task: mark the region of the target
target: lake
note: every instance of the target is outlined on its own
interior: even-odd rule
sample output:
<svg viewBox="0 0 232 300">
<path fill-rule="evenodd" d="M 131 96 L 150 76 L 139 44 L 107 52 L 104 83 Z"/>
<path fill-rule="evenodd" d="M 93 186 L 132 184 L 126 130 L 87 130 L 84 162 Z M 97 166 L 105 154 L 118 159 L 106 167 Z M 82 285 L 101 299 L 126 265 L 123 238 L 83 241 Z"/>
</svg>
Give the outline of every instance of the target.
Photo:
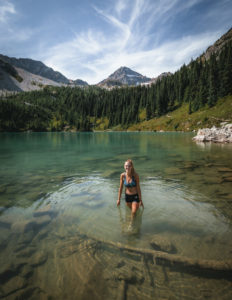
<svg viewBox="0 0 232 300">
<path fill-rule="evenodd" d="M 0 133 L 0 298 L 9 299 L 226 299 L 232 299 L 231 281 L 232 275 L 232 145 L 226 144 L 197 143 L 192 141 L 193 133 L 119 132 L 98 132 L 94 133 Z M 133 226 L 130 226 L 131 218 L 130 211 L 125 205 L 123 194 L 120 207 L 116 207 L 120 174 L 124 171 L 123 164 L 128 157 L 132 159 L 136 170 L 139 175 L 143 201 L 145 208 L 138 211 Z"/>
</svg>

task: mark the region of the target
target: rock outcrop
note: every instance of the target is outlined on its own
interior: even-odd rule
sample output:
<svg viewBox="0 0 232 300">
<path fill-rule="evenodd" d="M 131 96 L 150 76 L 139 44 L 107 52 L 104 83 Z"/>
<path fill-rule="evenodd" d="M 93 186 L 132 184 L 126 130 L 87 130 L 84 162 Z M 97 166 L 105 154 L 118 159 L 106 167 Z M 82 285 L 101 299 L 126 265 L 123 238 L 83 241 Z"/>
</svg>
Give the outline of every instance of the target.
<svg viewBox="0 0 232 300">
<path fill-rule="evenodd" d="M 197 135 L 192 139 L 198 142 L 208 142 L 227 143 L 232 143 L 232 124 L 222 123 L 221 126 L 221 128 L 217 128 L 214 126 L 210 129 L 211 128 L 200 129 L 198 130 Z"/>
<path fill-rule="evenodd" d="M 212 45 L 208 47 L 206 51 L 201 57 L 204 57 L 207 61 L 213 53 L 217 55 L 218 57 L 218 55 L 221 51 L 227 42 L 232 40 L 232 29 L 231 27 L 229 31 L 222 36 Z"/>
</svg>

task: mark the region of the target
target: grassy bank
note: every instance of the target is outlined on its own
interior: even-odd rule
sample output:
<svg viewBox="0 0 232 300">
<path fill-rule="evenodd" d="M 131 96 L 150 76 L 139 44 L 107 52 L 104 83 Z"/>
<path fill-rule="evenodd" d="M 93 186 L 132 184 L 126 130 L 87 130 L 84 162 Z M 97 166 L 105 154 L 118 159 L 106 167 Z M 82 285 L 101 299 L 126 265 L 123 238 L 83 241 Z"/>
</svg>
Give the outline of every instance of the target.
<svg viewBox="0 0 232 300">
<path fill-rule="evenodd" d="M 96 131 L 103 131 L 107 130 L 118 131 L 161 131 L 159 130 L 168 131 L 191 131 L 196 130 L 200 128 L 209 128 L 213 126 L 219 127 L 221 122 L 228 122 L 232 123 L 232 96 L 227 96 L 227 97 L 220 99 L 214 107 L 210 108 L 208 107 L 204 107 L 197 111 L 191 114 L 188 113 L 189 109 L 188 104 L 184 104 L 179 108 L 174 111 L 167 114 L 161 117 L 152 119 L 147 121 L 143 119 L 145 119 L 146 114 L 145 110 L 141 112 L 139 118 L 141 121 L 136 124 L 132 124 L 127 127 L 123 127 L 120 125 L 110 128 L 108 128 L 109 120 L 106 118 L 96 120 L 96 125 L 94 129 Z"/>
</svg>

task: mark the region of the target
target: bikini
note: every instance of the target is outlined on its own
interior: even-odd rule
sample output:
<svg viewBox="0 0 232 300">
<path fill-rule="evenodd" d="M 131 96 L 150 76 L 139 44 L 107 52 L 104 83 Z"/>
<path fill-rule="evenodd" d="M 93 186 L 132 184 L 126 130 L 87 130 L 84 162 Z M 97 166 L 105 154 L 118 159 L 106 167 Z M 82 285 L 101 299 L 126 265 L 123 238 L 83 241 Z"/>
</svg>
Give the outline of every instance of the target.
<svg viewBox="0 0 232 300">
<path fill-rule="evenodd" d="M 128 203 L 136 202 L 139 203 L 139 198 L 138 194 L 134 194 L 130 195 L 129 194 L 125 194 L 125 201 Z M 135 176 L 132 176 L 132 180 L 129 184 L 126 180 L 126 174 L 124 174 L 124 183 L 125 187 L 129 188 L 134 187 L 136 187 L 137 183 L 136 185 L 136 181 L 134 177 Z"/>
<path fill-rule="evenodd" d="M 135 176 L 132 176 L 132 180 L 129 184 L 126 180 L 126 174 L 124 174 L 124 184 L 125 186 L 130 188 L 131 187 L 135 187 L 136 185 L 136 181 L 134 177 Z"/>
</svg>

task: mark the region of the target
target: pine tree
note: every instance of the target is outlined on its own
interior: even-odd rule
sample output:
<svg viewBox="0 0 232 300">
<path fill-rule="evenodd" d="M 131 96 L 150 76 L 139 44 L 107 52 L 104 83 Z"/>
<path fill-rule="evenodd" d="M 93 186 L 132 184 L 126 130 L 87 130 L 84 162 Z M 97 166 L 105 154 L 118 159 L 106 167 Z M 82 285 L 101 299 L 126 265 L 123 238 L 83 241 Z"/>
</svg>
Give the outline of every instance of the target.
<svg viewBox="0 0 232 300">
<path fill-rule="evenodd" d="M 221 70 L 221 77 L 220 94 L 222 97 L 232 93 L 232 42 L 231 42 L 225 47 L 223 59 L 223 66 Z"/>
<path fill-rule="evenodd" d="M 209 107 L 211 107 L 216 104 L 217 100 L 217 85 L 218 87 L 217 78 L 217 65 L 216 56 L 213 54 L 212 54 L 209 61 L 209 90 L 208 103 Z"/>
</svg>

